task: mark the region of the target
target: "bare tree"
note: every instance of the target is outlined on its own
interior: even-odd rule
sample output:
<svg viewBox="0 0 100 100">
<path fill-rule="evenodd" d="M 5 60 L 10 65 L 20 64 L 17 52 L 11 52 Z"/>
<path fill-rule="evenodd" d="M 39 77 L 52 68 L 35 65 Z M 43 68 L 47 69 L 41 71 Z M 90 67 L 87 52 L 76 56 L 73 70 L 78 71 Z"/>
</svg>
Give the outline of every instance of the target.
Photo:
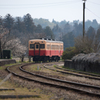
<svg viewBox="0 0 100 100">
<path fill-rule="evenodd" d="M 7 49 L 11 50 L 13 55 L 19 56 L 23 55 L 26 51 L 26 47 L 23 45 L 21 45 L 21 43 L 19 39 L 18 38 L 14 39 L 16 38 L 12 39 L 6 42 L 5 45 L 1 45 L 3 46 L 3 49 Z"/>
<path fill-rule="evenodd" d="M 0 40 L 4 35 L 8 34 L 9 31 L 5 28 L 4 29 L 2 25 L 0 25 Z"/>
<path fill-rule="evenodd" d="M 4 29 L 2 25 L 0 25 L 0 58 L 2 58 L 2 38 L 7 34 L 8 34 L 9 31 L 5 28 Z"/>
<path fill-rule="evenodd" d="M 27 49 L 26 46 L 22 45 L 20 39 L 18 38 L 13 38 L 15 37 L 8 34 L 9 32 L 9 31 L 1 26 L 0 27 L 0 51 L 1 55 L 0 56 L 2 55 L 2 51 L 5 49 L 6 50 L 11 50 L 12 54 L 14 55 L 22 58 L 24 54 L 25 54 Z"/>
<path fill-rule="evenodd" d="M 100 51 L 99 48 L 100 50 L 100 44 L 96 37 L 96 36 L 95 34 L 94 38 L 90 38 L 87 36 L 86 35 L 83 39 L 83 36 L 79 36 L 75 38 L 75 46 L 78 50 L 80 53 L 88 53 L 95 52 L 95 53 Z"/>
</svg>

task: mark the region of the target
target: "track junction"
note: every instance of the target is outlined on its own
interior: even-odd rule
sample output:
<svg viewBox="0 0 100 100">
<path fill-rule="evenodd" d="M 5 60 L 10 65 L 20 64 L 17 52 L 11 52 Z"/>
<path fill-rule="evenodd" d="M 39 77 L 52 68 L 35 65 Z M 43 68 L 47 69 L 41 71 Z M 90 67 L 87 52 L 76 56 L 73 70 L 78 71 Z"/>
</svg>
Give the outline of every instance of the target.
<svg viewBox="0 0 100 100">
<path fill-rule="evenodd" d="M 7 67 L 7 71 L 10 73 L 11 73 L 16 76 L 24 79 L 28 81 L 33 81 L 40 84 L 49 86 L 50 87 L 54 87 L 66 90 L 69 90 L 77 92 L 80 94 L 88 95 L 94 97 L 92 96 L 96 97 L 95 96 L 100 98 L 100 86 L 98 86 L 87 84 L 77 82 L 65 80 L 60 79 L 52 77 L 49 77 L 44 75 L 36 74 L 36 73 L 25 70 L 24 67 L 35 64 L 37 63 L 28 63 L 23 65 L 18 65 Z M 76 77 L 79 73 L 74 74 L 74 73 L 70 71 L 69 73 L 68 72 L 68 70 L 66 71 L 57 71 L 59 70 L 57 69 L 52 69 L 54 71 L 56 70 L 56 74 L 58 72 L 64 73 L 65 75 L 65 72 L 67 73 L 66 74 L 76 75 Z M 44 63 L 42 67 L 51 69 L 51 68 L 46 66 L 50 65 L 53 65 L 53 63 L 47 64 L 49 63 Z M 56 67 L 54 68 L 58 68 L 60 67 Z M 93 77 L 95 76 L 90 76 Z M 99 75 L 98 78 L 99 80 Z M 55 64 L 57 64 L 56 62 Z M 84 77 L 83 75 L 82 77 Z"/>
</svg>

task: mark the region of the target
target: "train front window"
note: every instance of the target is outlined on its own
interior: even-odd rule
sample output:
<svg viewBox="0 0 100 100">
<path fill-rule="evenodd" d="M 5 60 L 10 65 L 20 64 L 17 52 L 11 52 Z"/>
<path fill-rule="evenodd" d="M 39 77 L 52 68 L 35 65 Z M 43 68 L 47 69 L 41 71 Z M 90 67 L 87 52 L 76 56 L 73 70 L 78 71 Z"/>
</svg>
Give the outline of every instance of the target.
<svg viewBox="0 0 100 100">
<path fill-rule="evenodd" d="M 38 49 L 38 45 L 36 45 L 36 49 Z"/>
<path fill-rule="evenodd" d="M 33 49 L 34 49 L 34 44 L 30 44 L 30 48 Z"/>
<path fill-rule="evenodd" d="M 45 44 L 40 44 L 40 48 L 43 49 L 45 48 Z"/>
</svg>

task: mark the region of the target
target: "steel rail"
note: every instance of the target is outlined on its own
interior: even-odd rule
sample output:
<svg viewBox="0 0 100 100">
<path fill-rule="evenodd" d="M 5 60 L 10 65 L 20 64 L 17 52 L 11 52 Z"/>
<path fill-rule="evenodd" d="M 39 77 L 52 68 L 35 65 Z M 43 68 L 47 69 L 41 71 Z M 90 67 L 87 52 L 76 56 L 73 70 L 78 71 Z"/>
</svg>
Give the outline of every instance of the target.
<svg viewBox="0 0 100 100">
<path fill-rule="evenodd" d="M 34 97 L 38 97 L 39 99 L 39 95 L 0 95 L 0 98 L 4 99 L 9 98 L 27 98 Z"/>
<path fill-rule="evenodd" d="M 0 95 L 1 100 L 2 99 L 4 99 L 8 98 L 6 99 L 11 98 L 30 98 L 33 97 L 31 98 L 35 97 L 39 98 L 41 96 L 37 95 Z M 15 89 L 0 89 L 0 91 L 15 91 Z M 29 64 L 25 64 L 25 65 L 34 64 L 32 63 L 27 63 Z M 12 67 L 17 66 L 15 65 L 11 65 L 13 66 L 9 66 Z M 5 69 L 10 71 L 9 72 L 11 71 L 7 68 Z M 21 64 L 16 64 L 19 65 L 23 65 Z M 17 74 L 16 73 L 16 75 L 17 75 Z"/>
<path fill-rule="evenodd" d="M 29 81 L 33 81 L 41 84 L 48 85 L 54 87 L 65 89 L 67 90 L 67 89 L 76 91 L 83 94 L 83 93 L 86 94 L 93 96 L 95 96 L 100 97 L 100 94 L 99 93 L 95 93 L 84 90 L 71 87 L 67 86 L 57 85 L 52 83 L 44 82 L 37 80 L 36 80 L 22 76 L 23 75 L 19 75 L 9 70 L 9 67 L 7 67 L 7 71 L 18 77 L 25 79 Z M 24 66 L 25 66 L 25 65 L 24 64 Z M 53 80 L 54 80 L 54 79 L 53 78 Z M 89 86 L 89 85 L 88 84 L 88 86 Z M 96 88 L 97 88 L 97 87 L 96 86 Z M 100 87 L 99 86 L 99 88 L 100 88 Z"/>
<path fill-rule="evenodd" d="M 100 78 L 98 77 L 88 76 L 80 74 L 78 74 L 70 72 L 60 71 L 55 69 L 49 68 L 45 66 L 44 67 L 46 68 L 50 70 L 51 70 L 62 73 L 63 74 L 68 74 L 76 76 L 83 77 L 91 79 L 100 80 Z"/>
<path fill-rule="evenodd" d="M 0 89 L 0 91 L 6 91 L 10 90 L 11 92 L 11 90 L 15 91 L 15 89 Z"/>
<path fill-rule="evenodd" d="M 93 76 L 100 77 L 100 75 L 92 74 L 93 73 L 84 72 L 73 70 L 66 69 L 57 67 L 56 65 L 55 68 L 60 69 L 66 71 L 76 72 L 77 73 L 89 75 Z"/>
<path fill-rule="evenodd" d="M 24 66 L 20 66 L 19 69 L 22 70 L 22 71 L 35 76 L 40 77 L 51 80 L 61 82 L 71 84 L 76 85 L 80 86 L 78 85 L 82 86 L 94 88 L 100 89 L 100 86 L 98 86 L 86 84 L 79 83 L 65 80 L 57 79 L 58 78 L 47 77 L 43 75 L 39 75 L 34 73 L 32 73 L 23 69 Z"/>
</svg>

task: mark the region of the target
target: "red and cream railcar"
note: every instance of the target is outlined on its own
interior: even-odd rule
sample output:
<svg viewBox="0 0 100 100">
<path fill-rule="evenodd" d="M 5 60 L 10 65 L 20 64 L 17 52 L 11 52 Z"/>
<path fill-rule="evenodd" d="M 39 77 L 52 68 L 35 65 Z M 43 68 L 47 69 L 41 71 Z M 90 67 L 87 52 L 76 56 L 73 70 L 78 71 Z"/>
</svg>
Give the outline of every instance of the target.
<svg viewBox="0 0 100 100">
<path fill-rule="evenodd" d="M 29 40 L 29 56 L 33 57 L 33 61 L 45 61 L 49 60 L 50 61 L 55 60 L 56 61 L 60 60 L 61 55 L 62 57 L 63 49 L 63 42 L 61 41 L 45 40 L 43 39 L 32 39 L 34 40 Z"/>
</svg>

